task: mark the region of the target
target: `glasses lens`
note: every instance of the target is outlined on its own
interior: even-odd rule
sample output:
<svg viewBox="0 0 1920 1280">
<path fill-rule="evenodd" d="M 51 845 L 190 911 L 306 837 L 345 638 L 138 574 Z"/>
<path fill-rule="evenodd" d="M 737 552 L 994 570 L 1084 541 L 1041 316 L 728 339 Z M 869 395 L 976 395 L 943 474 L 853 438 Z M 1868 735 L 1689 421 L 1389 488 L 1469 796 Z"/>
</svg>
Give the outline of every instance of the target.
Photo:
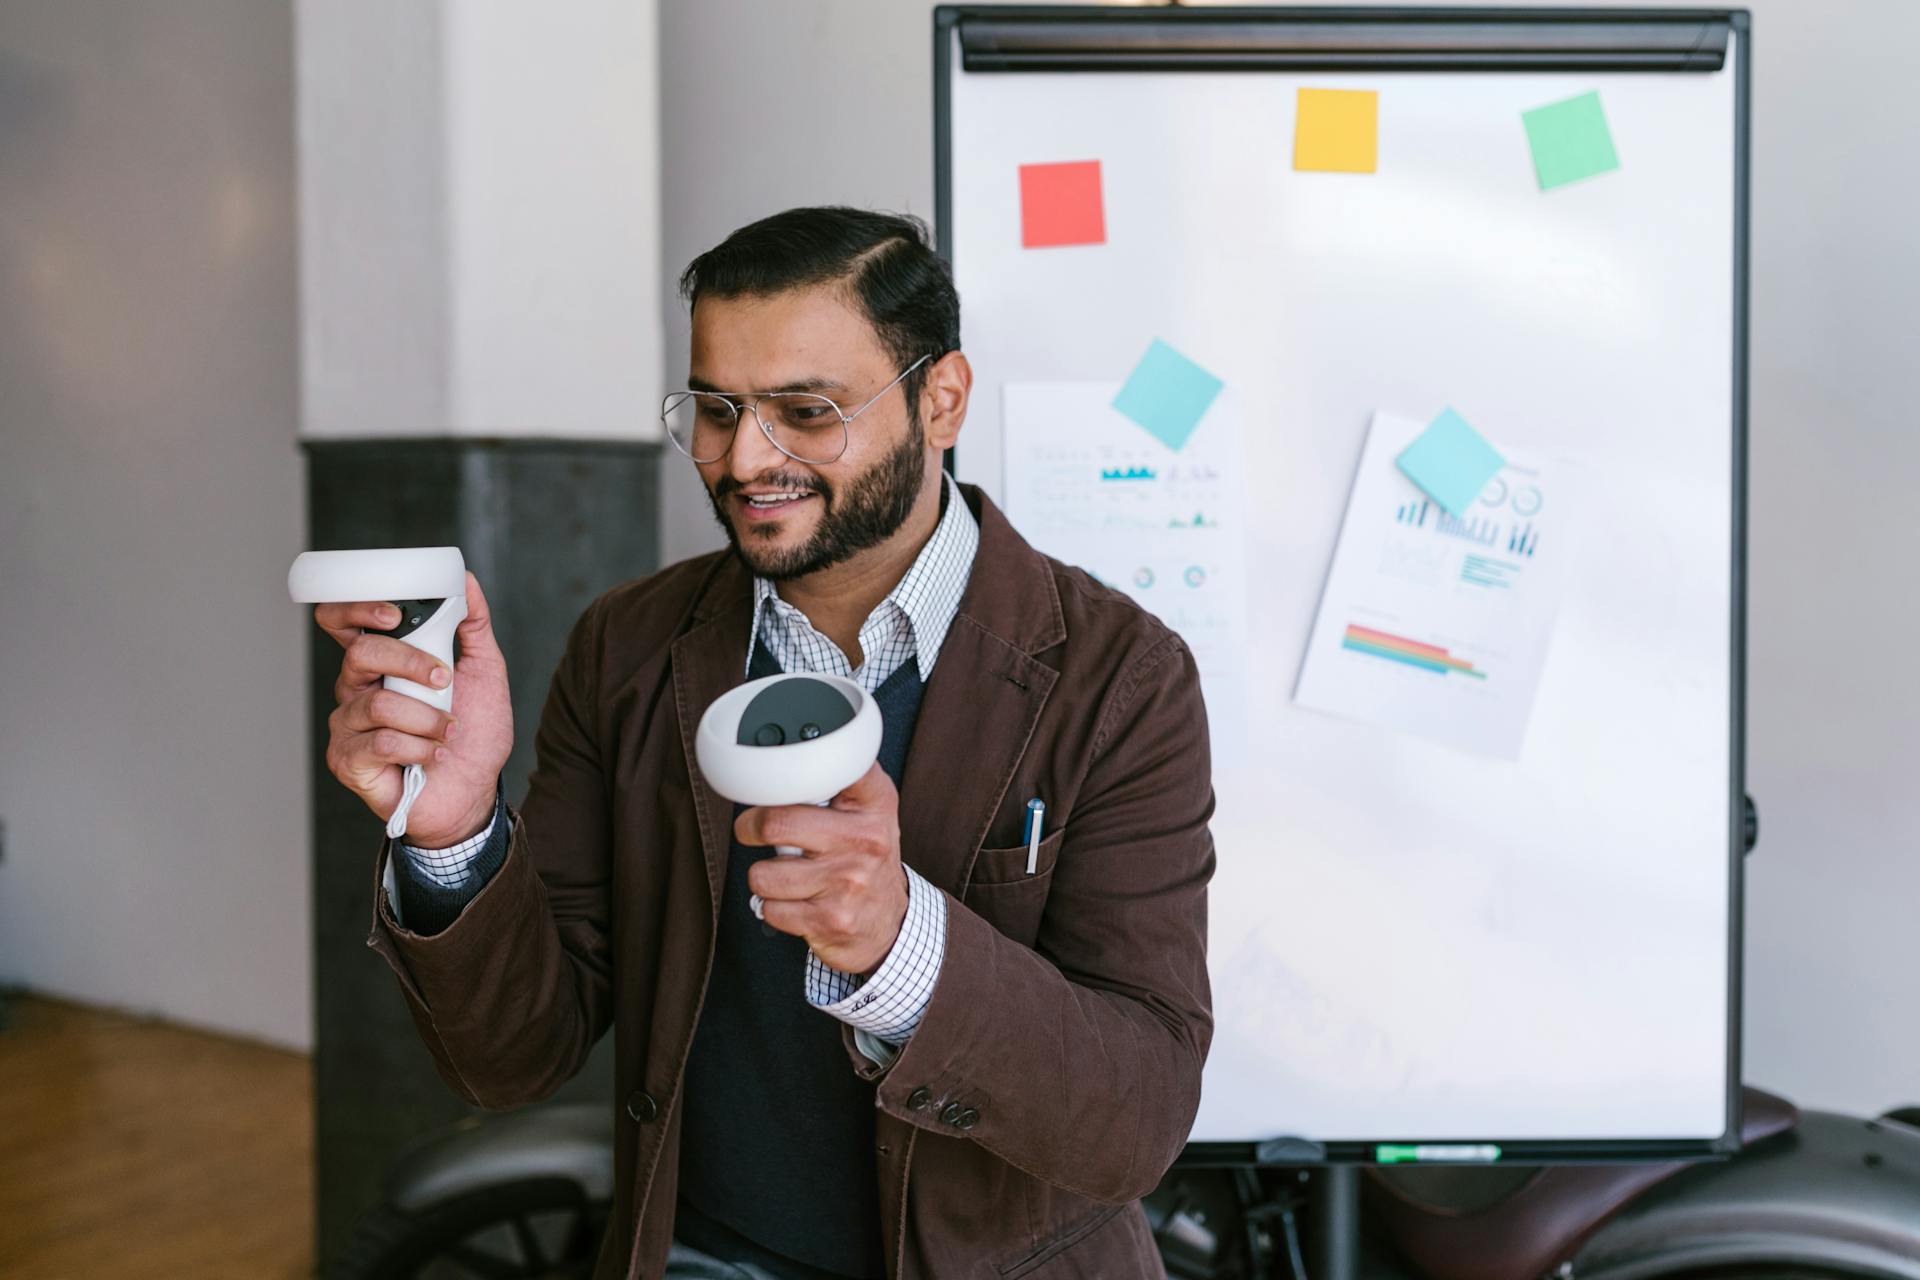
<svg viewBox="0 0 1920 1280">
<path fill-rule="evenodd" d="M 761 419 L 780 448 L 800 461 L 825 463 L 837 460 L 846 447 L 846 426 L 839 407 L 831 399 L 804 393 L 777 393 L 760 398 L 756 406 Z"/>
<path fill-rule="evenodd" d="M 738 416 L 735 406 L 724 396 L 680 391 L 668 397 L 663 406 L 662 419 L 671 442 L 696 461 L 704 463 L 716 460 L 727 452 Z"/>
</svg>

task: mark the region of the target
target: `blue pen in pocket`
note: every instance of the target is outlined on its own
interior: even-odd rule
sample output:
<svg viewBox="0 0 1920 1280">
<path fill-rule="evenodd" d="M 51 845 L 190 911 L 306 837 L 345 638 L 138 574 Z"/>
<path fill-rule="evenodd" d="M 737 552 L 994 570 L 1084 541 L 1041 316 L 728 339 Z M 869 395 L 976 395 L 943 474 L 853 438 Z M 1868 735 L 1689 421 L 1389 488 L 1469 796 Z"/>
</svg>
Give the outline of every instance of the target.
<svg viewBox="0 0 1920 1280">
<path fill-rule="evenodd" d="M 1025 840 L 1028 848 L 1026 874 L 1035 875 L 1037 868 L 1038 849 L 1041 841 L 1045 810 L 1044 802 L 1037 797 L 1029 800 L 1027 805 L 1026 830 Z"/>
</svg>

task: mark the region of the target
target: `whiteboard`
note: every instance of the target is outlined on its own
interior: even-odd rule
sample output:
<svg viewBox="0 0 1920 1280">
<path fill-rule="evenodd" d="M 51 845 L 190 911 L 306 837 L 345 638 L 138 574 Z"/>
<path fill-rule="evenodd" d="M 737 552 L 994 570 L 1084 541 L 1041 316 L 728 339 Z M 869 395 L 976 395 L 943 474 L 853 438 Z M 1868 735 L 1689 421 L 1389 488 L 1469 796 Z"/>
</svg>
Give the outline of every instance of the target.
<svg viewBox="0 0 1920 1280">
<path fill-rule="evenodd" d="M 1741 322 L 1737 297 L 1737 76 L 1744 26 L 1719 72 L 965 71 L 957 39 L 945 47 L 942 233 L 963 302 L 963 342 L 977 377 L 955 471 L 1006 506 L 1005 404 L 1039 386 L 1119 384 L 1158 338 L 1219 376 L 1240 427 L 1246 663 L 1231 709 L 1209 690 L 1210 721 L 1237 710 L 1239 739 L 1218 757 L 1209 955 L 1216 1025 L 1193 1142 L 1255 1142 L 1284 1135 L 1331 1143 L 1437 1140 L 1572 1143 L 1726 1139 L 1736 1070 L 1738 701 Z M 1373 415 L 1429 416 L 1454 405 L 1497 445 L 1551 458 L 1579 479 L 1578 528 L 1520 751 L 1509 761 L 1297 705 L 1292 697 Z M 1291 167 L 1296 91 L 1304 87 L 1379 91 L 1377 173 L 1301 173 Z M 1620 160 L 1618 170 L 1543 193 L 1532 167 L 1520 113 L 1597 88 Z M 1023 249 L 1018 166 L 1095 159 L 1102 163 L 1105 244 Z"/>
</svg>

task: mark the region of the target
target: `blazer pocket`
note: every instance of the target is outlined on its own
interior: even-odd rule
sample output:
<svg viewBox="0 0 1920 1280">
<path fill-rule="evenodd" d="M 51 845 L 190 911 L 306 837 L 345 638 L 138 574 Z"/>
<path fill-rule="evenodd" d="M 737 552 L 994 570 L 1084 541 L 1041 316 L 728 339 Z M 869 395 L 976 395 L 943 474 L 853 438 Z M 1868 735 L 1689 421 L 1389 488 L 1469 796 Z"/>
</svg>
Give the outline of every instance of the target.
<svg viewBox="0 0 1920 1280">
<path fill-rule="evenodd" d="M 1041 840 L 1031 876 L 1026 871 L 1029 854 L 1027 846 L 979 850 L 962 900 L 964 904 L 1009 938 L 1031 948 L 1037 937 L 1051 885 L 1051 875 L 1065 832 L 1064 827 Z"/>
<path fill-rule="evenodd" d="M 976 886 L 1032 883 L 1047 876 L 1051 872 L 1066 832 L 1062 825 L 1040 841 L 1032 875 L 1028 874 L 1029 847 L 1026 843 L 1002 848 L 982 848 L 975 857 L 968 883 L 969 892 Z"/>
</svg>

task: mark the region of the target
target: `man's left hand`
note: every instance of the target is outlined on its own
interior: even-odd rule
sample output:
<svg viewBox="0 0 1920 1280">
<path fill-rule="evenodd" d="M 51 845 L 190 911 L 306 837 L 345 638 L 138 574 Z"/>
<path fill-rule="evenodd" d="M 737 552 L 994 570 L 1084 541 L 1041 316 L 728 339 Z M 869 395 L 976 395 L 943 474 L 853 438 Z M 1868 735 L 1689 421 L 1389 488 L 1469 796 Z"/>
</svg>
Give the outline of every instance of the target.
<svg viewBox="0 0 1920 1280">
<path fill-rule="evenodd" d="M 908 907 L 908 888 L 901 861 L 896 787 L 877 761 L 858 781 L 834 797 L 829 808 L 810 805 L 758 806 L 743 811 L 735 821 L 735 835 L 745 846 L 799 846 L 804 856 L 763 858 L 749 869 L 748 886 L 763 899 L 763 919 L 777 930 L 804 938 L 815 956 L 828 967 L 844 973 L 867 975 L 880 966 L 895 944 Z"/>
</svg>

